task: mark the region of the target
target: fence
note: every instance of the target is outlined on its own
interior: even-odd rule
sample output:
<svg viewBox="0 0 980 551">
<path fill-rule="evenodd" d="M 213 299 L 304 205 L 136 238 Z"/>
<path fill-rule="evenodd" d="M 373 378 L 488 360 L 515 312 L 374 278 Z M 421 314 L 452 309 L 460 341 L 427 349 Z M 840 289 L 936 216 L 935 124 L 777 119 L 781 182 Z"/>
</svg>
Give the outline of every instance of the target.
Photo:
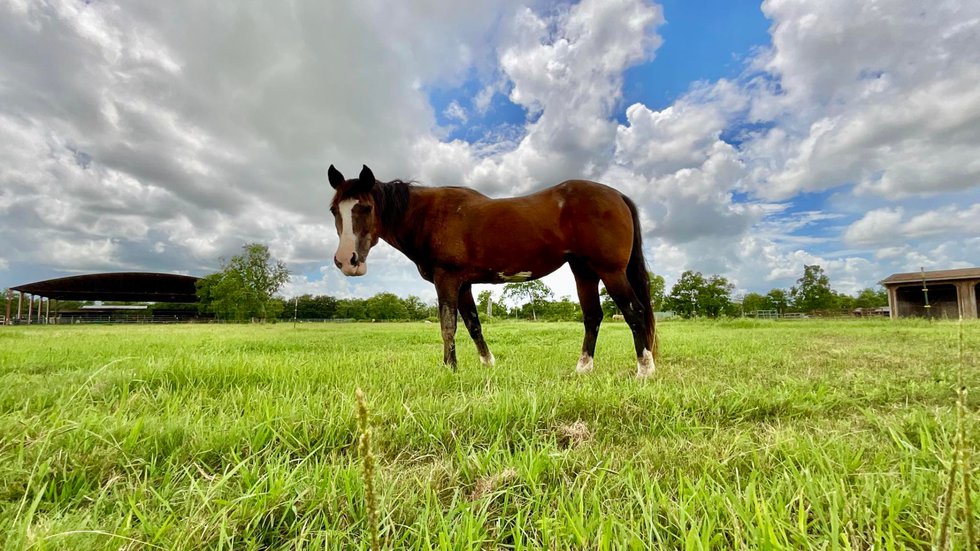
<svg viewBox="0 0 980 551">
<path fill-rule="evenodd" d="M 778 319 L 792 320 L 805 319 L 809 317 L 807 314 L 795 312 L 781 313 L 776 310 L 755 310 L 757 311 L 747 312 L 745 316 L 760 319 L 769 319 L 780 320 Z"/>
<path fill-rule="evenodd" d="M 358 321 L 352 318 L 309 319 L 276 319 L 264 320 L 256 318 L 251 320 L 242 321 L 195 317 L 167 315 L 145 315 L 141 316 L 111 315 L 61 315 L 48 317 L 34 318 L 29 323 L 26 318 L 18 320 L 14 318 L 8 321 L 7 325 L 69 325 L 92 324 L 223 324 L 252 323 L 352 323 Z M 4 324 L 3 316 L 0 316 L 0 325 Z M 360 320 L 369 322 L 374 320 Z"/>
</svg>

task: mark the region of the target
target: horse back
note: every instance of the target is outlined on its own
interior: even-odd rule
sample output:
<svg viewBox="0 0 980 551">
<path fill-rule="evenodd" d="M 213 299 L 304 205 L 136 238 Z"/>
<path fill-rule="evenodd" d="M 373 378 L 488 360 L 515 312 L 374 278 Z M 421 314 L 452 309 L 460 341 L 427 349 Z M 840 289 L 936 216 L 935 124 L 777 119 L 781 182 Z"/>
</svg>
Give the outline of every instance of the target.
<svg viewBox="0 0 980 551">
<path fill-rule="evenodd" d="M 489 282 L 515 274 L 530 274 L 525 277 L 540 277 L 555 270 L 571 257 L 586 259 L 598 269 L 615 268 L 628 262 L 633 233 L 631 214 L 621 194 L 611 187 L 583 180 L 571 180 L 529 195 L 511 198 L 493 199 L 468 188 L 425 188 L 417 197 L 416 212 L 421 214 L 414 225 L 427 237 L 426 258 L 415 261 L 421 265 L 425 262 L 471 272 L 473 278 Z"/>
</svg>

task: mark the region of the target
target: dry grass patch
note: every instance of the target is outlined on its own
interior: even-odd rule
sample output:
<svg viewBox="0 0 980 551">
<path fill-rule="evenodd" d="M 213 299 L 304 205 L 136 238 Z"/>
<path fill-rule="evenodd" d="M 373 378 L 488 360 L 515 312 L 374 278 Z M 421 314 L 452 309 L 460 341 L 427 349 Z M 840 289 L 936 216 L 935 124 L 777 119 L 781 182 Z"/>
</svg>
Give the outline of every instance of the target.
<svg viewBox="0 0 980 551">
<path fill-rule="evenodd" d="M 577 448 L 592 439 L 592 432 L 582 420 L 577 420 L 570 424 L 560 425 L 557 429 L 557 444 L 560 449 L 566 449 Z"/>
<path fill-rule="evenodd" d="M 478 479 L 468 498 L 472 501 L 477 501 L 495 492 L 505 486 L 509 484 L 517 478 L 518 472 L 513 468 L 509 467 L 498 473 Z"/>
</svg>

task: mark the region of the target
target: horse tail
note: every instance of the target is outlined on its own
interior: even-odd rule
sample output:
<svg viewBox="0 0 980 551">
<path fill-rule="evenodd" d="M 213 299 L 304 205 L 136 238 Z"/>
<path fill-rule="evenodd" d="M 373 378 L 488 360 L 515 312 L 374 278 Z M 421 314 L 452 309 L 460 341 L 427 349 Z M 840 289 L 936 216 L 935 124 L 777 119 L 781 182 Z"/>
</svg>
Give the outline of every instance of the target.
<svg viewBox="0 0 980 551">
<path fill-rule="evenodd" d="M 633 225 L 633 241 L 631 254 L 626 271 L 627 278 L 634 292 L 644 308 L 643 315 L 647 333 L 647 341 L 652 346 L 651 351 L 656 361 L 659 357 L 659 350 L 658 341 L 656 336 L 654 310 L 651 300 L 650 287 L 650 279 L 642 248 L 642 232 L 637 207 L 631 199 L 624 195 L 623 199 L 631 212 Z"/>
</svg>

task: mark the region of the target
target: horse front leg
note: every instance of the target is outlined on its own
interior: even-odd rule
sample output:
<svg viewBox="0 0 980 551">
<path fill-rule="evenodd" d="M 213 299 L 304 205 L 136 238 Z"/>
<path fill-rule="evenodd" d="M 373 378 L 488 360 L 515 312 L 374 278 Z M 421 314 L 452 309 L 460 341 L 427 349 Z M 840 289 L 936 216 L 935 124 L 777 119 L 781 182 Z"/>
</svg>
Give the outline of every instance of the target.
<svg viewBox="0 0 980 551">
<path fill-rule="evenodd" d="M 456 278 L 444 273 L 437 273 L 434 277 L 438 300 L 440 323 L 444 348 L 444 364 L 448 365 L 455 372 L 457 368 L 457 360 L 455 346 L 455 336 L 457 325 L 457 311 L 459 299 L 460 283 Z"/>
</svg>

